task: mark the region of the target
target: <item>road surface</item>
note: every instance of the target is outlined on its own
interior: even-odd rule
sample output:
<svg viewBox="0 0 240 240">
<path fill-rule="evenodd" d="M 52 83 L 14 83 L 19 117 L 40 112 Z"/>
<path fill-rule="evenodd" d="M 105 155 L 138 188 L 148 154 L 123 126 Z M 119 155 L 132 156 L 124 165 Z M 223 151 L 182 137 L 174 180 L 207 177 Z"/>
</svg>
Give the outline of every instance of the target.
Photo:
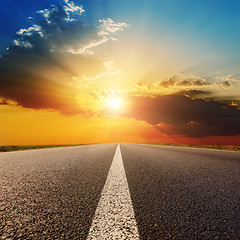
<svg viewBox="0 0 240 240">
<path fill-rule="evenodd" d="M 0 153 L 0 239 L 126 239 L 240 239 L 240 152 L 237 152 L 136 144 L 105 144 L 60 148 Z"/>
</svg>

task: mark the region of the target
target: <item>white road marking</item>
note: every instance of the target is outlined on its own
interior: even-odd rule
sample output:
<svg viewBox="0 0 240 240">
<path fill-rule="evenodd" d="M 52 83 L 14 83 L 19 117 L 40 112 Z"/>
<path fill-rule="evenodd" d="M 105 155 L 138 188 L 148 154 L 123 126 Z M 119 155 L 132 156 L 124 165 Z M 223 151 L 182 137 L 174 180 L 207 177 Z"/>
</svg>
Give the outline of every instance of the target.
<svg viewBox="0 0 240 240">
<path fill-rule="evenodd" d="M 118 240 L 123 239 L 140 239 L 132 205 L 132 203 L 129 190 L 125 171 L 124 167 L 120 147 L 120 143 L 117 147 L 104 187 L 95 214 L 89 233 L 87 240 L 91 240 L 95 239 L 99 240 L 106 239 L 114 239 Z"/>
</svg>

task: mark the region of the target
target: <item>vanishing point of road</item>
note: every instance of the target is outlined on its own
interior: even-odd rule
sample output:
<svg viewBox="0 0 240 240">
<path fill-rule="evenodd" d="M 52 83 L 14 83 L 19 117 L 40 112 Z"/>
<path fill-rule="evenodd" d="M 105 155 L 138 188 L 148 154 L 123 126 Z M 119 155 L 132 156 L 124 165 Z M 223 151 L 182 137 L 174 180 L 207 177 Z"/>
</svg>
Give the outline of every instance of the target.
<svg viewBox="0 0 240 240">
<path fill-rule="evenodd" d="M 117 144 L 105 144 L 14 152 L 0 153 L 0 239 L 98 239 L 223 239 L 240 239 L 240 152 L 137 144 L 129 144 L 125 143 Z"/>
</svg>

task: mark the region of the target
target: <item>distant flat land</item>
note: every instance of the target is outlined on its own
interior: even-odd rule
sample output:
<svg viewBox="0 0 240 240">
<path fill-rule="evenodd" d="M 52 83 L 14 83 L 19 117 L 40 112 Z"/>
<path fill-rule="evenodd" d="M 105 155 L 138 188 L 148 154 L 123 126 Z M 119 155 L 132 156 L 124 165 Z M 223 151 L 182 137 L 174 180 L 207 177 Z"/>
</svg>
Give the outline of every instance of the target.
<svg viewBox="0 0 240 240">
<path fill-rule="evenodd" d="M 203 145 L 187 144 L 183 144 L 165 143 L 147 143 L 145 144 L 158 145 L 167 146 L 186 147 L 197 148 L 214 149 L 223 150 L 236 151 L 240 151 L 240 145 Z M 7 146 L 0 146 L 0 152 L 6 152 L 24 150 L 39 149 L 48 148 L 67 147 L 76 146 L 87 145 L 89 144 L 72 144 L 66 145 L 62 144 L 64 145 L 25 145 L 15 146 L 11 145 Z"/>
<path fill-rule="evenodd" d="M 84 144 L 74 144 L 70 145 L 29 145 L 13 146 L 0 146 L 0 152 L 4 152 L 17 151 L 24 150 L 39 149 L 48 148 L 65 147 L 75 146 L 86 145 Z"/>
<path fill-rule="evenodd" d="M 240 145 L 205 145 L 189 144 L 181 144 L 165 143 L 148 143 L 146 144 L 159 145 L 168 146 L 185 147 L 200 148 L 211 149 L 226 150 L 233 151 L 240 151 Z"/>
</svg>

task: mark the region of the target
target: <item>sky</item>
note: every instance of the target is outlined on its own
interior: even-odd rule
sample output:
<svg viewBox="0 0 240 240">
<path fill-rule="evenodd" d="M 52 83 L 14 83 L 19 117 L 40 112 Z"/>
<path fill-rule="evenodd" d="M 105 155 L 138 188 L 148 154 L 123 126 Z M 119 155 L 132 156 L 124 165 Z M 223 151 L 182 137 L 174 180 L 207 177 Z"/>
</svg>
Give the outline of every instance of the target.
<svg viewBox="0 0 240 240">
<path fill-rule="evenodd" d="M 240 2 L 236 0 L 203 0 L 199 1 L 179 0 L 71 0 L 1 0 L 0 6 L 0 145 L 68 144 L 120 142 L 212 144 L 221 144 L 240 145 L 240 14 Z"/>
</svg>

